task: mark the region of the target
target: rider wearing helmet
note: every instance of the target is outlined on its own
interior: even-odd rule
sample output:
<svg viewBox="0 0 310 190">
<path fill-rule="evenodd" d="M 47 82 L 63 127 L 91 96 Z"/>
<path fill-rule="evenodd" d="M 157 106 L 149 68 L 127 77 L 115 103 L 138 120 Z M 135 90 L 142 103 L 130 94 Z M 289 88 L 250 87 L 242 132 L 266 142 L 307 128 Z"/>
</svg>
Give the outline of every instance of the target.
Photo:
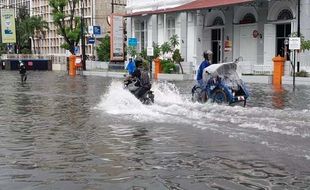
<svg viewBox="0 0 310 190">
<path fill-rule="evenodd" d="M 19 72 L 21 76 L 21 82 L 23 82 L 27 80 L 26 69 L 26 68 L 23 62 L 21 61 L 19 61 Z"/>
<path fill-rule="evenodd" d="M 147 91 L 151 89 L 151 84 L 147 69 L 146 67 L 143 67 L 141 59 L 137 59 L 136 62 L 136 70 L 132 73 L 132 77 L 134 77 L 138 79 L 137 85 L 139 86 L 138 90 L 135 92 L 135 96 L 138 98 L 141 98 Z"/>
<path fill-rule="evenodd" d="M 213 52 L 209 50 L 203 53 L 204 60 L 200 65 L 197 72 L 197 77 L 196 79 L 200 87 L 203 87 L 204 83 L 203 78 L 203 70 L 207 67 L 211 65 L 210 62 L 211 56 L 212 58 Z"/>
</svg>

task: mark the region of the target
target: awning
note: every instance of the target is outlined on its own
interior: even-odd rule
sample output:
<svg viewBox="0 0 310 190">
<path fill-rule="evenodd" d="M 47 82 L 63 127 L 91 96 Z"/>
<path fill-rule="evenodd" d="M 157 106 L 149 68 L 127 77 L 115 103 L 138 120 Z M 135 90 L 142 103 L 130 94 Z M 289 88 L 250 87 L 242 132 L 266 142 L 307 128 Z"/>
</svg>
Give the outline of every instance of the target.
<svg viewBox="0 0 310 190">
<path fill-rule="evenodd" d="M 161 9 L 148 11 L 144 11 L 131 13 L 126 14 L 127 17 L 136 16 L 146 15 L 151 14 L 155 14 L 168 13 L 185 11 L 196 10 L 210 8 L 221 7 L 231 5 L 236 5 L 244 3 L 248 3 L 253 1 L 255 0 L 196 0 L 191 2 L 177 7 L 165 9 Z"/>
</svg>

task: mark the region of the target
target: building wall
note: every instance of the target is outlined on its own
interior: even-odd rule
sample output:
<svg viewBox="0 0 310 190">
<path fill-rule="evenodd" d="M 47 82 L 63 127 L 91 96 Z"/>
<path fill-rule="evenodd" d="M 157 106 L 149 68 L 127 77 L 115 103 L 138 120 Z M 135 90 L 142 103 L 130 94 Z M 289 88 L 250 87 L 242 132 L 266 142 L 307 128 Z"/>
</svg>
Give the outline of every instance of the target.
<svg viewBox="0 0 310 190">
<path fill-rule="evenodd" d="M 57 29 L 53 23 L 53 19 L 51 14 L 52 10 L 48 4 L 48 0 L 32 0 L 32 16 L 40 16 L 49 23 L 49 30 L 44 33 L 46 34 L 37 35 L 35 39 L 36 47 L 34 52 L 42 54 L 52 55 L 59 56 L 67 56 L 69 52 L 59 46 L 64 42 L 63 37 L 57 34 Z M 96 38 L 100 39 L 108 33 L 110 29 L 107 20 L 108 17 L 111 13 L 111 9 L 112 9 L 110 0 L 83 0 L 84 4 L 84 20 L 86 29 L 87 31 L 87 26 L 94 25 L 99 25 L 101 28 L 102 35 Z M 94 45 L 88 45 L 86 40 L 86 55 L 92 55 L 96 54 Z M 125 14 L 125 6 L 119 5 L 114 5 L 114 13 Z M 76 15 L 79 16 L 81 15 L 81 11 L 82 3 L 78 3 L 76 10 Z M 113 0 L 119 4 L 124 4 L 127 2 L 124 0 Z M 100 43 L 97 39 L 95 43 Z M 68 13 L 68 8 L 65 12 Z M 79 49 L 81 50 L 81 46 Z"/>
</svg>

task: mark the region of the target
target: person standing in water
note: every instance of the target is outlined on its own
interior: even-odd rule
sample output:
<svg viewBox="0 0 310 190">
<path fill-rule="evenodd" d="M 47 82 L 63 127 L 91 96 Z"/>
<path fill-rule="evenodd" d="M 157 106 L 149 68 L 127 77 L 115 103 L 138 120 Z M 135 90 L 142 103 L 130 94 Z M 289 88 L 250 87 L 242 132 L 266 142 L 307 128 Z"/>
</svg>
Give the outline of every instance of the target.
<svg viewBox="0 0 310 190">
<path fill-rule="evenodd" d="M 19 61 L 20 65 L 19 66 L 19 71 L 21 78 L 21 82 L 22 84 L 26 82 L 27 79 L 26 68 L 23 62 L 21 61 Z"/>
</svg>

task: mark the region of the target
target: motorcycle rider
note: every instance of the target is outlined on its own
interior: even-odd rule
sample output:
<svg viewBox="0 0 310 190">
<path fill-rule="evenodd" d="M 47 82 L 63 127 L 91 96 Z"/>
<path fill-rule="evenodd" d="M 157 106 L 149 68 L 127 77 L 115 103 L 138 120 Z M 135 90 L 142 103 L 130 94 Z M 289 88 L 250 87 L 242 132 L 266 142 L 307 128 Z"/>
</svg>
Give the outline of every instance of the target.
<svg viewBox="0 0 310 190">
<path fill-rule="evenodd" d="M 136 62 L 136 68 L 134 72 L 133 72 L 131 76 L 137 79 L 137 81 L 135 85 L 140 87 L 134 92 L 134 95 L 139 99 L 149 90 L 151 89 L 151 84 L 150 79 L 148 73 L 148 71 L 146 67 L 143 67 L 142 61 L 141 59 L 137 59 Z"/>
<path fill-rule="evenodd" d="M 209 50 L 208 51 L 204 51 L 203 54 L 204 60 L 200 65 L 197 71 L 197 77 L 196 79 L 197 83 L 198 84 L 193 87 L 192 92 L 193 92 L 198 89 L 200 90 L 199 101 L 204 102 L 208 99 L 206 92 L 202 89 L 205 89 L 207 83 L 208 82 L 204 80 L 204 72 L 203 74 L 204 69 L 211 65 L 210 60 L 212 60 L 213 52 Z"/>
<path fill-rule="evenodd" d="M 197 82 L 201 88 L 203 88 L 205 84 L 205 81 L 203 79 L 203 70 L 207 67 L 211 65 L 210 61 L 212 58 L 213 52 L 209 50 L 203 53 L 204 60 L 200 65 L 197 72 L 197 79 L 196 77 Z"/>
</svg>

